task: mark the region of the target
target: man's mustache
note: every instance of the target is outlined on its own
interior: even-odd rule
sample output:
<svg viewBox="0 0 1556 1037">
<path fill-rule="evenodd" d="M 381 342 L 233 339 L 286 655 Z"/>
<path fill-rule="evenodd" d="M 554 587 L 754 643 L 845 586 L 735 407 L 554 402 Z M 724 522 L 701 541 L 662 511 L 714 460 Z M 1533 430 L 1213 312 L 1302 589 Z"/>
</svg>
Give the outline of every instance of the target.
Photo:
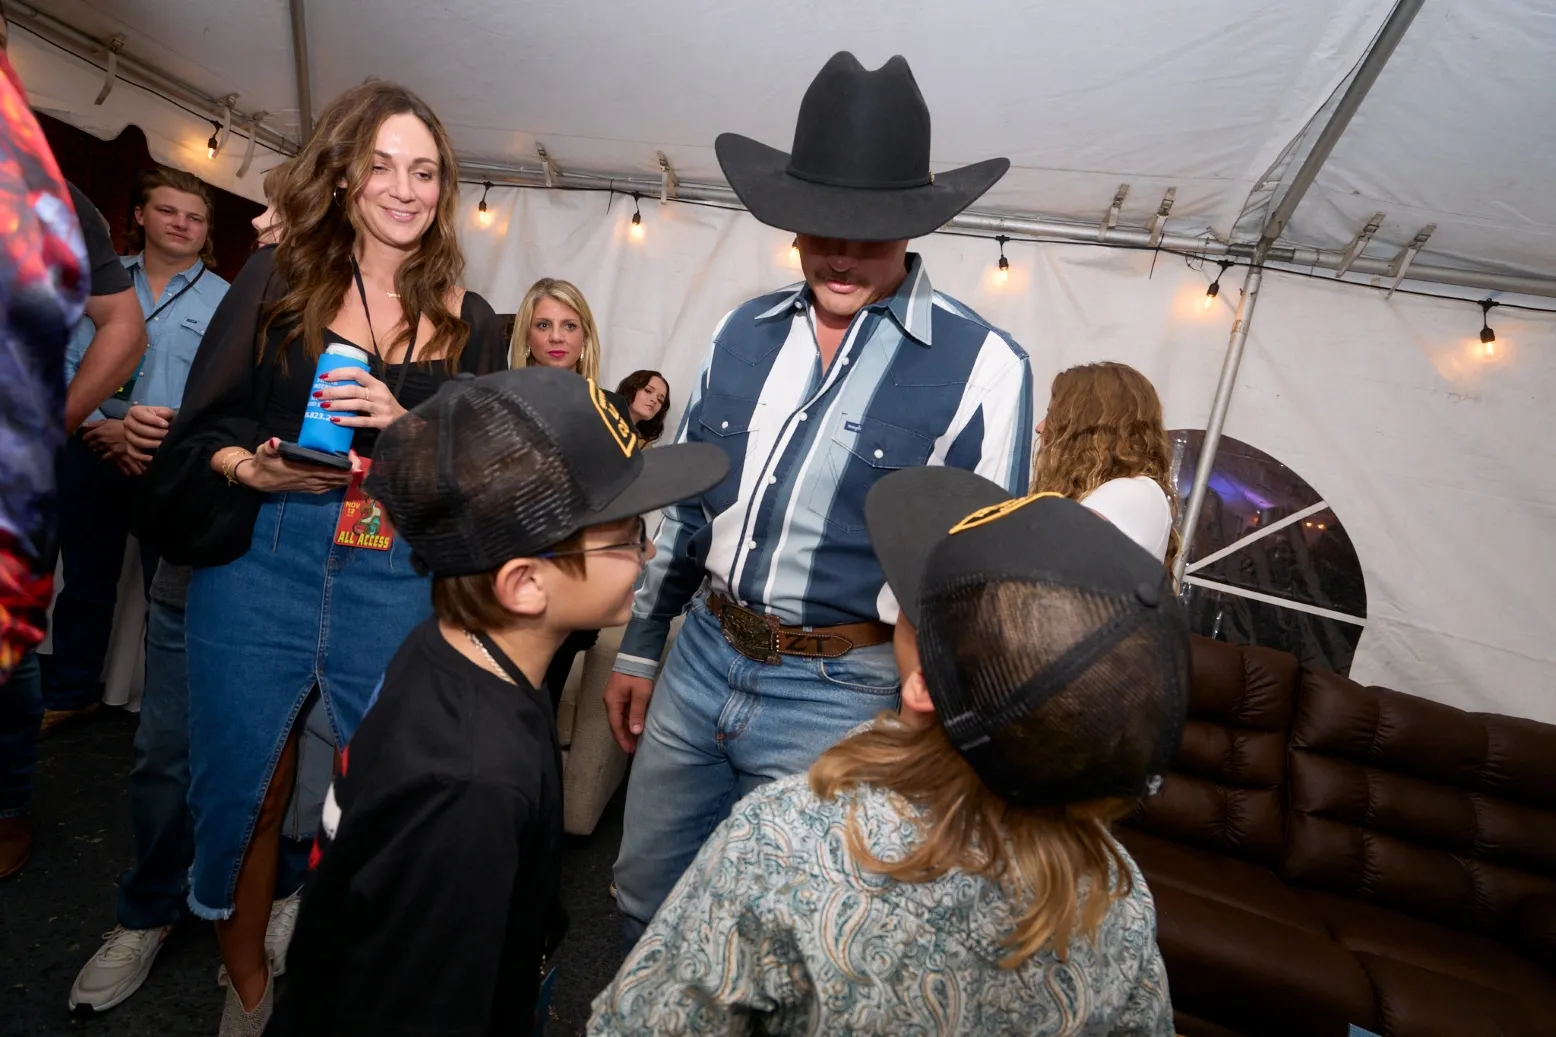
<svg viewBox="0 0 1556 1037">
<path fill-rule="evenodd" d="M 823 268 L 820 272 L 825 280 L 832 282 L 843 284 L 853 285 L 862 283 L 852 275 L 835 271 L 828 268 Z"/>
</svg>

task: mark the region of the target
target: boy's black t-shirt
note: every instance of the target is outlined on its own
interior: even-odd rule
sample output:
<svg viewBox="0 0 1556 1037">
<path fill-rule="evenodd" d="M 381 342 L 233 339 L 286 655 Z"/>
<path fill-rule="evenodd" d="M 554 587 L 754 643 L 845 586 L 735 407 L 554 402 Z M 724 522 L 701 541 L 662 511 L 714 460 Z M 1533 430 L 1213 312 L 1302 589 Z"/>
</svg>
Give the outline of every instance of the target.
<svg viewBox="0 0 1556 1037">
<path fill-rule="evenodd" d="M 532 1032 L 542 955 L 560 934 L 557 898 L 562 830 L 561 764 L 554 719 L 545 696 L 526 683 L 515 686 L 471 662 L 446 642 L 433 618 L 412 631 L 389 665 L 380 694 L 350 743 L 326 803 L 315 861 L 288 953 L 286 987 L 269 1035 L 512 1035 Z"/>
</svg>

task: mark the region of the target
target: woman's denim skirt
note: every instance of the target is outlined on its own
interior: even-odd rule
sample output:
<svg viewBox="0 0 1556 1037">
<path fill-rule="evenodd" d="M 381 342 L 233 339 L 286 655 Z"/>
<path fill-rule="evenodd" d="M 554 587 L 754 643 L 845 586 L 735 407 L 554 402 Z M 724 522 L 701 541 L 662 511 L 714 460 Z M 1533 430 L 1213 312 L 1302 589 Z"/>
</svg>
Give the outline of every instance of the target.
<svg viewBox="0 0 1556 1037">
<path fill-rule="evenodd" d="M 271 495 L 260 507 L 249 552 L 230 564 L 195 570 L 189 587 L 187 617 L 189 680 L 189 800 L 195 831 L 195 857 L 190 876 L 189 908 L 201 918 L 229 918 L 239 869 L 269 783 L 293 725 L 308 698 L 317 687 L 339 746 L 348 744 L 389 661 L 410 631 L 430 614 L 430 580 L 413 571 L 410 550 L 398 535 L 387 552 L 339 546 L 333 542 L 345 490 L 319 494 L 293 493 Z"/>
</svg>

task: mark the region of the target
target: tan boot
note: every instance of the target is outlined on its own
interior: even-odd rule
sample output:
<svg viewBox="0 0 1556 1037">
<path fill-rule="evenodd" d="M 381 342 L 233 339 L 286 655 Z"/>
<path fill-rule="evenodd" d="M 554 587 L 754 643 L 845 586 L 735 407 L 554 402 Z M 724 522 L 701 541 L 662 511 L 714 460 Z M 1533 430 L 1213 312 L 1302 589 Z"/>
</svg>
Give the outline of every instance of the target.
<svg viewBox="0 0 1556 1037">
<path fill-rule="evenodd" d="M 219 1033 L 219 1037 L 262 1037 L 273 1012 L 274 974 L 267 976 L 266 988 L 261 999 L 252 1011 L 245 1011 L 240 998 L 232 985 L 228 985 Z"/>
<path fill-rule="evenodd" d="M 46 710 L 40 723 L 39 740 L 47 738 L 54 730 L 64 725 L 70 725 L 94 715 L 100 707 L 101 702 L 94 702 L 84 707 L 70 710 Z"/>
<path fill-rule="evenodd" d="M 0 819 L 0 880 L 9 878 L 20 872 L 28 860 L 33 839 L 31 821 L 27 815 Z"/>
</svg>

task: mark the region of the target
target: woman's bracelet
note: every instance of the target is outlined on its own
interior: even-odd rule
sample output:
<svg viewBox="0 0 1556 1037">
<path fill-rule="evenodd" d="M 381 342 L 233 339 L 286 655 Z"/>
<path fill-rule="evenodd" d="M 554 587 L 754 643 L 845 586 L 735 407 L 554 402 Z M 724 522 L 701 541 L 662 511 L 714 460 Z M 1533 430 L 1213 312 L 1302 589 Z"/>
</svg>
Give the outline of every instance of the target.
<svg viewBox="0 0 1556 1037">
<path fill-rule="evenodd" d="M 221 473 L 230 487 L 239 483 L 236 474 L 237 468 L 246 461 L 254 461 L 255 457 L 252 453 L 242 452 L 232 456 L 221 465 Z"/>
</svg>

